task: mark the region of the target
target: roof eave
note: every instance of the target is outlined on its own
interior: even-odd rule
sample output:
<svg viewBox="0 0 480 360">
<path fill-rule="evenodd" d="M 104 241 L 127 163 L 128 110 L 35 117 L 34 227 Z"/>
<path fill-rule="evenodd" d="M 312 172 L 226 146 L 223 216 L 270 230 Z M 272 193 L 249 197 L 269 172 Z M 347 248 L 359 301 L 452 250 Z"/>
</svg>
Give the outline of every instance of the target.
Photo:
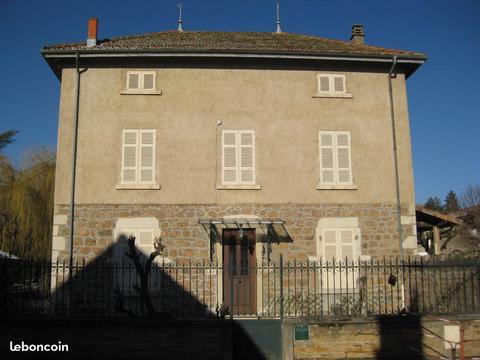
<svg viewBox="0 0 480 360">
<path fill-rule="evenodd" d="M 123 57 L 190 57 L 213 58 L 248 58 L 271 59 L 324 60 L 348 61 L 369 62 L 389 62 L 393 61 L 393 55 L 350 54 L 344 53 L 330 53 L 266 52 L 261 52 L 221 51 L 215 50 L 209 51 L 175 50 L 167 51 L 169 50 L 138 49 L 128 50 L 124 49 L 120 50 L 112 49 L 105 50 L 93 49 L 73 49 L 65 50 L 47 49 L 43 48 L 41 53 L 57 76 L 60 77 L 59 73 L 60 69 L 51 63 L 50 59 L 64 59 L 74 57 L 77 53 L 84 57 L 90 58 Z M 396 54 L 397 58 L 397 63 L 414 65 L 415 67 L 408 77 L 420 66 L 426 61 L 427 57 L 423 55 L 414 55 Z"/>
</svg>

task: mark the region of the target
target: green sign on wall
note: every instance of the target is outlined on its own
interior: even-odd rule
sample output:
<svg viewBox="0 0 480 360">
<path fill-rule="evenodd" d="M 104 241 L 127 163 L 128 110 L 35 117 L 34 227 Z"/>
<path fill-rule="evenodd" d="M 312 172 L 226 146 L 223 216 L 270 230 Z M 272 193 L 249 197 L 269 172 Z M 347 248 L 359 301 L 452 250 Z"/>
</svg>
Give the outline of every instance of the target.
<svg viewBox="0 0 480 360">
<path fill-rule="evenodd" d="M 308 340 L 309 338 L 309 326 L 307 325 L 295 325 L 294 328 L 294 336 L 295 340 Z"/>
</svg>

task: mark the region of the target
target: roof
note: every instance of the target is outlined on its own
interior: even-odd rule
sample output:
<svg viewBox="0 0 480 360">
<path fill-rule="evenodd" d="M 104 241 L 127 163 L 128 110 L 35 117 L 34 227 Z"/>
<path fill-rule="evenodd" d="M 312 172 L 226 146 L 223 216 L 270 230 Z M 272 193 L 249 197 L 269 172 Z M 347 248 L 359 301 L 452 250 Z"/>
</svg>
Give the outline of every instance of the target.
<svg viewBox="0 0 480 360">
<path fill-rule="evenodd" d="M 440 227 L 456 225 L 459 225 L 463 222 L 461 220 L 455 217 L 441 213 L 437 211 L 427 208 L 421 205 L 416 205 L 416 209 L 417 227 L 419 223 L 427 224 L 433 226 L 438 226 Z"/>
<path fill-rule="evenodd" d="M 210 53 L 214 52 L 243 54 L 247 53 L 254 54 L 279 54 L 314 55 L 372 57 L 391 57 L 395 55 L 402 58 L 425 60 L 427 55 L 419 52 L 385 48 L 363 44 L 358 44 L 348 41 L 334 40 L 316 36 L 287 33 L 253 32 L 221 32 L 189 31 L 182 32 L 174 31 L 165 31 L 100 40 L 97 45 L 89 48 L 84 41 L 76 43 L 51 45 L 43 48 L 44 53 L 77 51 L 94 53 L 123 51 L 128 52 L 148 51 L 163 52 L 198 52 Z"/>
</svg>

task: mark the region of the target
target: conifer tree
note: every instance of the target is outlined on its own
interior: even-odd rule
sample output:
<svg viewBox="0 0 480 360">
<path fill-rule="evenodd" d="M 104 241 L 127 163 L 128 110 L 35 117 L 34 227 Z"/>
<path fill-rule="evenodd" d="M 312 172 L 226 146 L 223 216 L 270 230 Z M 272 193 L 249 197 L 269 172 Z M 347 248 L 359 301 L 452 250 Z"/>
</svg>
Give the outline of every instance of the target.
<svg viewBox="0 0 480 360">
<path fill-rule="evenodd" d="M 429 209 L 436 211 L 442 211 L 443 209 L 442 203 L 440 199 L 436 196 L 434 197 L 429 197 L 425 203 L 424 206 Z"/>
<path fill-rule="evenodd" d="M 447 213 L 449 212 L 458 211 L 460 208 L 457 196 L 455 192 L 451 190 L 452 191 L 449 191 L 445 199 L 444 204 L 443 210 Z"/>
</svg>

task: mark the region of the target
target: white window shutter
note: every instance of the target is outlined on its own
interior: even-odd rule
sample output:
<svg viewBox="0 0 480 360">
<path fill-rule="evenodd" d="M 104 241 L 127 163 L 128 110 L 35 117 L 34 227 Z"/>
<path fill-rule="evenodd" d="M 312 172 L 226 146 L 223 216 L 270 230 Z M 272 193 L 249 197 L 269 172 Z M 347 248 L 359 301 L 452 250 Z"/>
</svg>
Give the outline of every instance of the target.
<svg viewBox="0 0 480 360">
<path fill-rule="evenodd" d="M 354 233 L 353 229 L 341 229 L 340 231 L 339 229 L 340 239 L 341 253 L 340 255 L 342 260 L 345 260 L 345 258 L 351 260 L 355 257 L 354 244 Z"/>
<path fill-rule="evenodd" d="M 339 133 L 336 135 L 337 171 L 337 181 L 340 183 L 352 183 L 351 172 L 351 155 L 350 138 L 349 133 Z"/>
<path fill-rule="evenodd" d="M 232 131 L 223 131 L 222 138 L 222 145 L 223 179 L 223 183 L 236 183 L 238 180 L 238 174 L 237 167 L 238 169 L 237 154 L 237 131 Z"/>
<path fill-rule="evenodd" d="M 142 88 L 146 90 L 154 90 L 155 86 L 154 81 L 155 77 L 153 73 L 147 73 L 143 74 L 143 84 Z"/>
<path fill-rule="evenodd" d="M 351 144 L 349 132 L 325 131 L 319 131 L 320 157 L 320 182 L 326 183 L 352 184 L 351 156 Z"/>
<path fill-rule="evenodd" d="M 149 257 L 154 248 L 153 247 L 153 238 L 154 240 L 153 231 L 150 229 L 145 229 L 143 230 L 139 230 L 138 233 L 138 238 L 136 242 L 138 248 L 141 252 L 143 257 L 144 256 Z"/>
<path fill-rule="evenodd" d="M 345 88 L 344 83 L 345 78 L 342 76 L 335 76 L 333 77 L 334 87 L 334 91 L 337 92 L 345 92 Z"/>
<path fill-rule="evenodd" d="M 139 89 L 140 87 L 140 74 L 136 73 L 128 73 L 127 76 L 127 89 Z"/>
<path fill-rule="evenodd" d="M 141 138 L 139 159 L 140 167 L 140 183 L 152 183 L 154 180 L 155 149 L 156 132 L 155 130 L 140 130 Z"/>
<path fill-rule="evenodd" d="M 123 133 L 122 160 L 122 183 L 131 183 L 136 182 L 137 178 L 137 156 L 138 130 L 124 130 Z"/>
<path fill-rule="evenodd" d="M 255 183 L 255 150 L 254 146 L 255 142 L 255 135 L 253 131 L 239 131 L 240 143 L 240 158 L 239 162 L 240 166 L 240 183 Z"/>
<path fill-rule="evenodd" d="M 320 144 L 320 166 L 321 182 L 328 183 L 333 183 L 335 180 L 334 175 L 335 171 L 334 160 L 334 153 L 333 138 L 332 134 L 320 132 L 319 140 Z"/>
<path fill-rule="evenodd" d="M 318 79 L 319 83 L 319 91 L 322 92 L 328 92 L 330 91 L 329 76 L 323 76 L 319 75 Z"/>
<path fill-rule="evenodd" d="M 222 133 L 222 178 L 224 184 L 240 185 L 243 184 L 255 184 L 255 133 L 251 130 L 224 130 Z"/>
<path fill-rule="evenodd" d="M 338 252 L 337 247 L 338 249 L 337 238 L 337 234 L 336 230 L 332 229 L 325 229 L 323 233 L 323 250 L 324 260 L 326 261 L 330 261 L 338 258 Z"/>
</svg>

